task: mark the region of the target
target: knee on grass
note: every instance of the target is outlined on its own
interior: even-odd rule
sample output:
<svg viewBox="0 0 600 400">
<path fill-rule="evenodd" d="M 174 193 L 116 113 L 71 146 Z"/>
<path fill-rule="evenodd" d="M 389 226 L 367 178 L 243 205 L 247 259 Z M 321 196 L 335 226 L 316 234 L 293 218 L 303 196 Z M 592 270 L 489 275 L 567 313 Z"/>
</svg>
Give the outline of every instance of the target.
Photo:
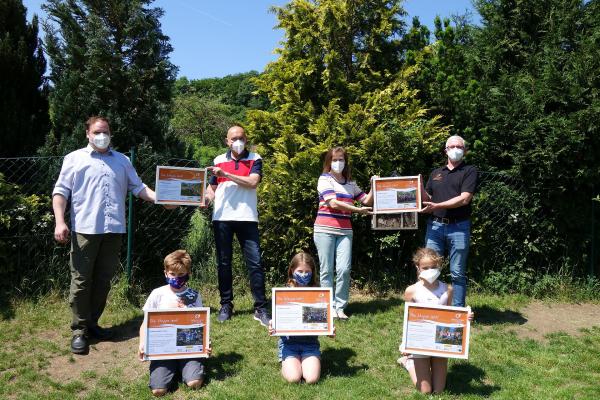
<svg viewBox="0 0 600 400">
<path fill-rule="evenodd" d="M 302 374 L 301 373 L 293 374 L 288 373 L 284 373 L 282 374 L 285 380 L 289 383 L 297 383 L 301 382 L 302 376 Z"/>
<path fill-rule="evenodd" d="M 155 397 L 159 397 L 164 395 L 167 393 L 167 389 L 165 388 L 159 388 L 157 389 L 152 389 L 152 393 Z"/>
<path fill-rule="evenodd" d="M 193 380 L 186 383 L 189 388 L 193 389 L 197 389 L 201 387 L 203 383 L 203 379 L 196 379 L 198 380 Z"/>
<path fill-rule="evenodd" d="M 319 380 L 319 376 L 317 375 L 307 375 L 309 376 L 304 376 L 304 379 L 305 383 L 310 384 L 316 384 Z"/>
</svg>

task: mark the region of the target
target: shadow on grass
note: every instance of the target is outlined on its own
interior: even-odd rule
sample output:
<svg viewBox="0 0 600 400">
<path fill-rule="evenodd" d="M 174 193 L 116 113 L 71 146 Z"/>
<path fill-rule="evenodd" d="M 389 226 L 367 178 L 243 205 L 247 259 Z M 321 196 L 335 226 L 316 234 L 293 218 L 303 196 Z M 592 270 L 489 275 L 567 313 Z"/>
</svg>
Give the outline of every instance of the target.
<svg viewBox="0 0 600 400">
<path fill-rule="evenodd" d="M 321 356 L 322 364 L 322 376 L 328 376 L 332 377 L 337 376 L 352 376 L 361 370 L 366 370 L 369 368 L 367 364 L 362 364 L 350 366 L 348 363 L 350 359 L 356 356 L 356 352 L 349 348 L 340 348 L 336 349 L 330 348 L 323 351 Z"/>
<path fill-rule="evenodd" d="M 239 370 L 238 363 L 243 359 L 243 355 L 235 352 L 230 352 L 226 353 L 220 353 L 219 355 L 206 359 L 205 364 L 206 372 L 206 384 L 208 384 L 212 381 L 222 381 L 237 374 Z"/>
<path fill-rule="evenodd" d="M 506 323 L 523 325 L 528 321 L 521 313 L 509 310 L 500 310 L 487 306 L 483 306 L 481 307 L 475 307 L 473 310 L 475 314 L 475 321 L 483 325 L 489 325 L 502 324 Z"/>
<path fill-rule="evenodd" d="M 114 331 L 114 337 L 106 341 L 113 342 L 120 342 L 127 341 L 133 338 L 137 338 L 139 335 L 139 328 L 143 321 L 143 317 L 136 317 L 129 320 L 119 324 L 109 327 L 110 329 Z M 99 342 L 99 340 L 92 338 L 89 339 L 89 344 L 95 344 Z"/>
<path fill-rule="evenodd" d="M 451 394 L 457 395 L 472 394 L 485 397 L 489 397 L 493 393 L 501 389 L 501 386 L 486 384 L 485 379 L 486 375 L 484 370 L 470 363 L 464 362 L 456 363 L 451 365 L 448 372 L 446 391 Z"/>
<path fill-rule="evenodd" d="M 376 299 L 365 302 L 353 302 L 347 307 L 348 314 L 367 314 L 385 312 L 391 308 L 400 306 L 405 302 L 399 298 L 390 298 L 388 299 Z"/>
<path fill-rule="evenodd" d="M 5 320 L 13 319 L 15 316 L 15 312 L 13 306 L 11 302 L 6 295 L 0 295 L 0 319 Z"/>
</svg>

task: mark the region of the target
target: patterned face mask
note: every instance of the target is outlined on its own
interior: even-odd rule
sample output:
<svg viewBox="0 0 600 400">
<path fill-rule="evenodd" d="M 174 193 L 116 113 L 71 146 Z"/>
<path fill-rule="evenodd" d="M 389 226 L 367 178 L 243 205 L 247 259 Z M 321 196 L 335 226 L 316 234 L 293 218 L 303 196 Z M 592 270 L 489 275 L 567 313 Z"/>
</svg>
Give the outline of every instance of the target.
<svg viewBox="0 0 600 400">
<path fill-rule="evenodd" d="M 298 285 L 302 286 L 306 286 L 311 283 L 312 276 L 312 272 L 303 272 L 305 273 L 299 272 L 294 272 L 293 275 L 294 280 L 296 281 Z"/>
<path fill-rule="evenodd" d="M 166 281 L 172 288 L 177 289 L 181 289 L 188 282 L 189 278 L 189 274 L 179 277 L 166 277 Z"/>
</svg>

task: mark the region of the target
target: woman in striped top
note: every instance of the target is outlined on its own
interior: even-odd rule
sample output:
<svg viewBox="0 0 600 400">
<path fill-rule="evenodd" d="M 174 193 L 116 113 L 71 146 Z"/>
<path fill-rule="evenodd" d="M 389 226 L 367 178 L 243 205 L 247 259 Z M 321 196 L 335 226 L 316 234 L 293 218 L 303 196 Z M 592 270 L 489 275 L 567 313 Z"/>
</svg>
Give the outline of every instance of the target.
<svg viewBox="0 0 600 400">
<path fill-rule="evenodd" d="M 373 199 L 372 193 L 366 194 L 351 179 L 347 153 L 343 147 L 334 147 L 328 151 L 325 157 L 322 174 L 319 178 L 317 188 L 319 195 L 319 206 L 317 215 L 314 225 L 314 240 L 318 253 L 320 268 L 320 281 L 321 287 L 334 287 L 334 292 L 334 316 L 341 319 L 348 319 L 343 309 L 347 306 L 349 294 L 352 247 L 352 236 L 351 213 L 356 212 L 364 215 L 371 214 Z M 354 206 L 355 201 L 362 203 L 363 207 Z M 334 265 L 337 276 L 335 286 L 334 285 Z"/>
</svg>

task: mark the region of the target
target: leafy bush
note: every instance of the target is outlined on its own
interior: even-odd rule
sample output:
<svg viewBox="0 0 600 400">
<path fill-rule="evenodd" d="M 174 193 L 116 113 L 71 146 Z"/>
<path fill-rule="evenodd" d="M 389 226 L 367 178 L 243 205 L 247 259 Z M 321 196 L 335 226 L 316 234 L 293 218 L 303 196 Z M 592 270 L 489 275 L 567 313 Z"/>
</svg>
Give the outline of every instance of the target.
<svg viewBox="0 0 600 400">
<path fill-rule="evenodd" d="M 52 233 L 54 225 L 53 217 L 50 211 L 50 196 L 36 195 L 22 195 L 21 188 L 17 185 L 6 182 L 2 174 L 0 175 L 0 261 L 2 265 L 0 272 L 0 292 L 5 293 L 9 292 L 13 293 L 28 294 L 40 293 L 53 288 L 65 287 L 68 280 L 68 266 L 61 259 L 68 252 L 63 248 L 57 248 L 49 253 L 48 248 L 54 246 Z"/>
</svg>

